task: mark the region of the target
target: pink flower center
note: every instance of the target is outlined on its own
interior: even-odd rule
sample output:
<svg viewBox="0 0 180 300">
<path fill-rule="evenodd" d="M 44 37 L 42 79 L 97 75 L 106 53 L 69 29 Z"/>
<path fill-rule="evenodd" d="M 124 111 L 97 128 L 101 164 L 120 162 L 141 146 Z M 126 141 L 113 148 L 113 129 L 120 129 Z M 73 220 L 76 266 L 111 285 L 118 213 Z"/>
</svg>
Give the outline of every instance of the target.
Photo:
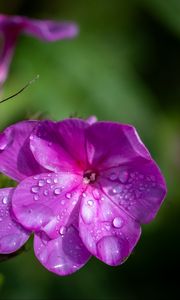
<svg viewBox="0 0 180 300">
<path fill-rule="evenodd" d="M 88 170 L 84 172 L 83 178 L 83 182 L 86 184 L 94 183 L 96 181 L 97 177 L 97 172 L 90 170 Z"/>
</svg>

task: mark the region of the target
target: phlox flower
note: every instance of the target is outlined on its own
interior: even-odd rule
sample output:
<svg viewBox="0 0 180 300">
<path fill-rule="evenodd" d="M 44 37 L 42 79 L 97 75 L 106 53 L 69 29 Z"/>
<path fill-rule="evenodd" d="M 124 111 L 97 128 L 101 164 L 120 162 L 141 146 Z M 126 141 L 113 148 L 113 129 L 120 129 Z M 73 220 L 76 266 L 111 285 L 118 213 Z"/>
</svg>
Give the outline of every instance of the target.
<svg viewBox="0 0 180 300">
<path fill-rule="evenodd" d="M 30 19 L 24 16 L 9 16 L 0 14 L 0 37 L 2 40 L 2 49 L 0 49 L 0 88 L 7 77 L 9 68 L 18 38 L 21 33 L 33 36 L 43 41 L 50 42 L 68 38 L 73 38 L 78 33 L 78 29 L 76 24 L 69 22 L 62 22 L 47 20 L 42 20 Z"/>
<path fill-rule="evenodd" d="M 18 250 L 27 240 L 30 234 L 34 232 L 34 251 L 37 258 L 48 270 L 59 275 L 71 274 L 83 266 L 89 259 L 93 255 L 108 265 L 115 266 L 122 264 L 132 252 L 140 237 L 142 224 L 152 221 L 156 215 L 162 203 L 166 193 L 166 185 L 162 174 L 133 126 L 104 121 L 96 122 L 95 118 L 91 117 L 86 121 L 79 119 L 66 119 L 62 121 L 54 122 L 49 120 L 37 121 L 24 121 L 13 125 L 4 130 L 0 136 L 0 171 L 18 182 L 17 187 L 13 188 L 5 188 L 0 190 L 0 253 L 7 254 Z"/>
</svg>

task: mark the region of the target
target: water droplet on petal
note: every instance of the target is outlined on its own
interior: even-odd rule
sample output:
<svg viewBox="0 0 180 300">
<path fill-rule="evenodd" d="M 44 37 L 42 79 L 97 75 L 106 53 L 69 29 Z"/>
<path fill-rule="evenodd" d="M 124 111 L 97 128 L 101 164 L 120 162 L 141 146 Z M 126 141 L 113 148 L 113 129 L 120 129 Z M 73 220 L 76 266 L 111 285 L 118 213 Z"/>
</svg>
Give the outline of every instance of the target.
<svg viewBox="0 0 180 300">
<path fill-rule="evenodd" d="M 44 190 L 43 194 L 45 195 L 43 196 L 47 196 L 49 192 L 47 191 L 49 190 Z"/>
<path fill-rule="evenodd" d="M 91 199 L 87 201 L 88 205 L 91 206 L 94 204 L 94 201 Z"/>
<path fill-rule="evenodd" d="M 65 195 L 67 199 L 69 199 L 73 196 L 72 195 L 71 193 L 66 193 L 66 195 Z"/>
<path fill-rule="evenodd" d="M 119 217 L 115 217 L 113 220 L 113 226 L 117 228 L 123 227 L 122 226 L 123 223 L 121 218 Z"/>
<path fill-rule="evenodd" d="M 58 178 L 54 178 L 53 182 L 54 180 L 54 183 L 58 183 Z"/>
<path fill-rule="evenodd" d="M 105 224 L 106 230 L 110 231 L 111 227 L 111 225 L 110 224 L 106 224 L 106 226 Z"/>
<path fill-rule="evenodd" d="M 34 199 L 35 201 L 39 200 L 39 196 L 38 195 L 34 195 Z"/>
<path fill-rule="evenodd" d="M 116 188 L 113 188 L 112 191 L 113 194 L 116 194 L 117 193 Z"/>
<path fill-rule="evenodd" d="M 119 180 L 123 183 L 127 183 L 125 182 L 129 179 L 128 178 L 129 175 L 127 171 L 121 171 L 119 175 Z"/>
<path fill-rule="evenodd" d="M 7 196 L 4 196 L 2 200 L 2 202 L 5 206 L 7 204 L 9 200 Z"/>
<path fill-rule="evenodd" d="M 31 189 L 32 192 L 34 193 L 38 193 L 39 189 L 39 187 L 37 186 L 33 186 Z"/>
<path fill-rule="evenodd" d="M 50 178 L 49 178 L 45 181 L 49 184 L 52 182 Z"/>
<path fill-rule="evenodd" d="M 6 133 L 0 133 L 0 150 L 4 150 L 7 146 L 8 144 L 8 140 L 5 134 Z"/>
<path fill-rule="evenodd" d="M 85 192 L 83 192 L 82 195 L 84 198 L 87 196 Z"/>
<path fill-rule="evenodd" d="M 41 187 L 45 185 L 45 181 L 42 179 L 40 179 L 38 183 L 38 186 Z"/>
<path fill-rule="evenodd" d="M 59 195 L 61 192 L 62 191 L 61 188 L 56 188 L 54 191 L 55 196 L 56 195 Z"/>
<path fill-rule="evenodd" d="M 94 205 L 90 206 L 87 202 L 87 204 L 85 204 L 82 206 L 81 215 L 83 220 L 86 224 L 90 224 L 93 220 L 95 215 Z"/>
<path fill-rule="evenodd" d="M 113 181 L 117 179 L 118 176 L 117 175 L 115 172 L 113 172 L 109 175 L 109 179 Z"/>
<path fill-rule="evenodd" d="M 61 226 L 59 230 L 60 235 L 64 235 L 66 233 L 67 229 L 67 227 L 65 226 Z"/>
<path fill-rule="evenodd" d="M 61 200 L 61 202 L 60 202 L 63 206 L 65 204 L 65 200 Z"/>
</svg>

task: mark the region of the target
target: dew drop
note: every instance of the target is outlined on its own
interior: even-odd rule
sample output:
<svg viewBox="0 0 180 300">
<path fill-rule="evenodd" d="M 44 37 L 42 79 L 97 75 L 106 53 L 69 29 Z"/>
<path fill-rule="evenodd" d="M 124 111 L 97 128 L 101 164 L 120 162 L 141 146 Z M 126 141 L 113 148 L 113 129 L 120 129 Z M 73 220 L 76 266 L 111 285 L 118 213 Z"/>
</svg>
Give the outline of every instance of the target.
<svg viewBox="0 0 180 300">
<path fill-rule="evenodd" d="M 38 195 L 34 195 L 34 199 L 35 201 L 39 200 L 39 196 Z"/>
<path fill-rule="evenodd" d="M 54 178 L 53 182 L 54 180 L 54 183 L 58 183 L 58 178 Z"/>
<path fill-rule="evenodd" d="M 123 183 L 127 183 L 125 182 L 129 179 L 128 178 L 129 175 L 127 171 L 122 171 L 123 172 L 120 172 L 119 176 L 119 180 Z"/>
<path fill-rule="evenodd" d="M 45 195 L 43 196 L 47 196 L 48 194 L 48 190 L 44 190 L 43 194 Z"/>
<path fill-rule="evenodd" d="M 52 182 L 50 178 L 49 178 L 45 181 L 49 184 Z"/>
<path fill-rule="evenodd" d="M 67 230 L 66 226 L 61 226 L 59 230 L 60 235 L 64 235 L 65 234 Z"/>
<path fill-rule="evenodd" d="M 113 188 L 112 191 L 113 194 L 116 194 L 117 193 L 116 188 Z"/>
<path fill-rule="evenodd" d="M 91 199 L 87 201 L 87 204 L 90 206 L 92 206 L 94 203 L 95 202 Z"/>
<path fill-rule="evenodd" d="M 42 179 L 40 179 L 38 183 L 38 186 L 41 187 L 45 185 L 45 181 Z"/>
<path fill-rule="evenodd" d="M 66 195 L 65 195 L 67 199 L 69 199 L 73 196 L 72 195 L 71 193 L 66 193 Z"/>
<path fill-rule="evenodd" d="M 85 192 L 83 192 L 82 195 L 84 198 L 87 196 Z"/>
<path fill-rule="evenodd" d="M 113 226 L 117 228 L 123 227 L 122 226 L 122 219 L 119 217 L 115 217 L 113 220 Z"/>
<path fill-rule="evenodd" d="M 65 204 L 65 200 L 61 200 L 60 204 L 61 202 L 61 205 L 63 205 Z"/>
<path fill-rule="evenodd" d="M 56 188 L 54 191 L 55 196 L 56 195 L 59 195 L 61 192 L 61 188 Z"/>
<path fill-rule="evenodd" d="M 110 231 L 111 227 L 111 225 L 110 224 L 106 224 L 105 226 L 107 231 Z"/>
<path fill-rule="evenodd" d="M 113 181 L 117 179 L 117 174 L 114 172 L 113 172 L 109 175 L 109 179 Z"/>
<path fill-rule="evenodd" d="M 37 186 L 33 186 L 31 189 L 32 192 L 34 193 L 38 193 L 39 189 L 39 187 Z"/>
<path fill-rule="evenodd" d="M 8 197 L 6 196 L 4 196 L 2 200 L 2 202 L 5 206 L 8 202 Z"/>
</svg>

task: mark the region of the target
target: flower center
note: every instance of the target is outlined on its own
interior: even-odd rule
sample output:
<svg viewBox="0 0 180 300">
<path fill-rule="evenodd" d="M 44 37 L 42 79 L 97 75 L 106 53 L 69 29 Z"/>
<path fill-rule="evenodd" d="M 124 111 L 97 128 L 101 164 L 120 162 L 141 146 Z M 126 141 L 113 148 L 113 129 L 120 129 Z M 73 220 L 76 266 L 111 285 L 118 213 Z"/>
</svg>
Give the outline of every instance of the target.
<svg viewBox="0 0 180 300">
<path fill-rule="evenodd" d="M 94 183 L 96 181 L 97 177 L 97 173 L 91 170 L 87 170 L 86 172 L 85 170 L 83 177 L 83 181 L 85 184 Z"/>
</svg>

